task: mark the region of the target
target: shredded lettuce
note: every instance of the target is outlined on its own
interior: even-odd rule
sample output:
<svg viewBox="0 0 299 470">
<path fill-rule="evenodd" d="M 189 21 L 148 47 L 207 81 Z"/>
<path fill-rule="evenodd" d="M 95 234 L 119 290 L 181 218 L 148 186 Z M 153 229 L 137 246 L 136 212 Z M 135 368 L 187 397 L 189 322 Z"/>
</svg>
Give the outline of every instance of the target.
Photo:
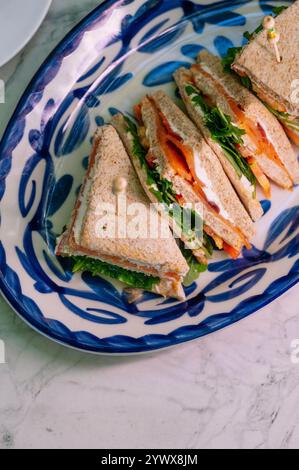
<svg viewBox="0 0 299 470">
<path fill-rule="evenodd" d="M 185 88 L 186 93 L 191 97 L 192 102 L 195 107 L 200 107 L 204 116 L 205 123 L 211 134 L 212 139 L 220 145 L 228 159 L 234 168 L 239 178 L 243 175 L 247 178 L 250 183 L 255 187 L 256 183 L 256 179 L 249 165 L 237 149 L 236 145 L 243 145 L 242 135 L 246 132 L 232 124 L 230 116 L 223 113 L 220 108 L 211 106 L 206 103 L 202 94 L 198 89 L 191 85 L 187 85 Z"/>
<path fill-rule="evenodd" d="M 90 272 L 94 276 L 101 274 L 118 280 L 126 284 L 131 287 L 138 288 L 146 290 L 152 290 L 153 286 L 159 283 L 160 281 L 159 277 L 150 276 L 140 272 L 136 272 L 104 262 L 103 261 L 83 256 L 73 256 L 72 259 L 74 263 L 72 269 L 73 273 L 80 272 Z"/>
</svg>

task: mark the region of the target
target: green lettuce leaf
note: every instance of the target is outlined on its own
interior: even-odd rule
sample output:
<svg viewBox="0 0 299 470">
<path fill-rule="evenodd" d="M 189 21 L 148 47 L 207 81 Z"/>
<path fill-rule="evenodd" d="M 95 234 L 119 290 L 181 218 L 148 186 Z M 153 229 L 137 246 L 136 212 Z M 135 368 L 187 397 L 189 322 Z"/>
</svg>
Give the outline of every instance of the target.
<svg viewBox="0 0 299 470">
<path fill-rule="evenodd" d="M 94 276 L 102 274 L 112 278 L 120 281 L 126 284 L 131 287 L 147 290 L 152 290 L 153 286 L 159 283 L 160 281 L 159 277 L 150 276 L 143 273 L 131 271 L 124 268 L 120 267 L 95 259 L 87 257 L 81 256 L 73 256 L 72 259 L 74 263 L 72 269 L 73 273 L 80 272 L 90 272 Z"/>
<path fill-rule="evenodd" d="M 207 264 L 200 263 L 193 255 L 191 250 L 185 248 L 183 243 L 180 243 L 180 247 L 181 251 L 187 262 L 189 267 L 189 271 L 185 277 L 183 283 L 184 286 L 187 287 L 191 285 L 192 283 L 198 279 L 199 275 L 207 270 Z"/>
<path fill-rule="evenodd" d="M 255 188 L 256 183 L 256 179 L 249 165 L 237 149 L 236 145 L 242 145 L 243 143 L 242 135 L 244 135 L 245 131 L 233 125 L 230 117 L 222 112 L 222 110 L 217 107 L 212 107 L 206 103 L 200 91 L 192 85 L 187 85 L 185 88 L 186 93 L 191 96 L 192 102 L 195 107 L 200 107 L 204 115 L 204 121 L 211 134 L 212 139 L 220 145 L 228 159 L 234 168 L 240 179 L 244 175 Z"/>
</svg>

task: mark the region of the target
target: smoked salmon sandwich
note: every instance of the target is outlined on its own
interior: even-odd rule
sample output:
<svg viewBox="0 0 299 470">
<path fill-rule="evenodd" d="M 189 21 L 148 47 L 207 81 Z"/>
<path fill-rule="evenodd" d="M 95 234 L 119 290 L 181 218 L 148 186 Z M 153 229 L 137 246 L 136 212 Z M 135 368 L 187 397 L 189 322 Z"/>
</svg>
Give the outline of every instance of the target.
<svg viewBox="0 0 299 470">
<path fill-rule="evenodd" d="M 173 101 L 161 90 L 151 95 L 146 97 L 135 107 L 136 123 L 126 116 L 119 114 L 112 119 L 112 123 L 119 133 L 131 158 L 144 189 L 153 202 L 160 201 L 166 208 L 175 203 L 184 208 L 191 203 L 194 210 L 194 218 L 198 218 L 202 221 L 203 231 L 203 237 L 198 242 L 198 247 L 193 250 L 194 256 L 204 262 L 208 255 L 210 246 L 223 249 L 235 259 L 239 256 L 243 247 L 250 247 L 249 241 L 254 234 L 253 223 L 237 196 L 224 171 L 216 155 L 205 141 L 202 135 L 193 123 Z M 183 227 L 182 232 L 182 239 L 185 244 L 189 242 Z M 168 215 L 173 215 L 169 210 Z M 196 238 L 196 232 L 192 236 Z"/>
<path fill-rule="evenodd" d="M 182 282 L 189 274 L 190 268 L 167 224 L 163 228 L 163 236 L 153 237 L 150 231 L 150 202 L 140 183 L 126 151 L 114 127 L 107 125 L 98 129 L 95 135 L 87 173 L 85 177 L 67 228 L 58 240 L 56 250 L 57 256 L 66 256 L 72 259 L 74 272 L 89 272 L 93 275 L 102 275 L 119 280 L 131 288 L 150 291 L 166 297 L 185 298 Z M 136 224 L 133 218 L 138 206 L 142 207 L 138 220 L 139 225 L 147 229 L 144 236 L 138 232 L 133 237 L 132 232 Z M 124 197 L 128 210 L 123 211 L 120 196 Z M 111 226 L 123 227 L 120 232 L 111 233 Z M 105 217 L 109 213 L 110 219 Z"/>
<path fill-rule="evenodd" d="M 189 114 L 201 131 L 209 144 L 217 155 L 225 171 L 243 203 L 254 221 L 260 218 L 262 211 L 256 192 L 256 185 L 260 186 L 266 198 L 271 198 L 271 181 L 286 189 L 292 189 L 293 185 L 298 182 L 299 174 L 299 167 L 295 153 L 280 123 L 256 96 L 243 86 L 237 78 L 223 70 L 221 59 L 210 54 L 205 50 L 199 54 L 197 64 L 193 65 L 190 70 L 180 69 L 175 73 L 175 78 Z"/>
</svg>

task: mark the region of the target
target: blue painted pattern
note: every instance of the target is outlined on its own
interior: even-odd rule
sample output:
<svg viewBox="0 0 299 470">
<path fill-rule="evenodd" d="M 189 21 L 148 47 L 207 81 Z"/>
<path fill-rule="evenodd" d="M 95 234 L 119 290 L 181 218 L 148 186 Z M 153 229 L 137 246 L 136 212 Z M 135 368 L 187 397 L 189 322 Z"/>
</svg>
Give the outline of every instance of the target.
<svg viewBox="0 0 299 470">
<path fill-rule="evenodd" d="M 200 50 L 207 47 L 223 56 L 234 43 L 225 33 L 246 24 L 246 18 L 239 12 L 243 5 L 254 3 L 247 0 L 215 2 L 208 6 L 195 1 L 186 0 L 112 1 L 108 0 L 94 11 L 67 36 L 41 68 L 23 97 L 8 127 L 0 146 L 0 200 L 4 201 L 12 187 L 13 154 L 21 149 L 22 165 L 18 167 L 20 176 L 15 193 L 15 204 L 21 229 L 15 248 L 15 257 L 7 257 L 9 242 L 4 236 L 0 244 L 1 290 L 16 311 L 32 326 L 57 341 L 85 350 L 110 353 L 137 352 L 158 349 L 202 336 L 243 318 L 272 300 L 299 281 L 299 208 L 298 201 L 273 216 L 263 243 L 244 250 L 239 260 L 223 259 L 211 262 L 205 283 L 201 280 L 186 289 L 187 301 L 179 303 L 147 293 L 135 304 L 129 304 L 122 286 L 100 277 L 93 277 L 87 273 L 74 276 L 70 271 L 69 260 L 58 260 L 54 255 L 55 239 L 61 232 L 69 210 L 79 189 L 81 178 L 88 164 L 89 145 L 94 130 L 122 108 L 121 100 L 113 103 L 113 97 L 130 87 L 136 72 L 130 61 L 131 54 L 138 54 L 139 59 L 157 54 L 159 61 L 144 70 L 140 84 L 146 92 L 157 86 L 169 84 L 172 80 L 172 74 L 177 67 L 190 65 Z M 120 18 L 120 27 L 112 31 L 105 44 L 99 34 L 95 43 L 97 57 L 89 66 L 79 70 L 70 88 L 61 96 L 48 96 L 48 86 L 64 77 L 64 60 L 80 52 L 86 33 L 103 29 L 116 9 Z M 93 334 L 88 331 L 74 331 L 53 313 L 49 319 L 44 314 L 47 298 L 55 299 L 55 308 L 64 309 L 73 316 L 98 327 L 113 328 L 110 335 Z M 146 334 L 140 337 L 124 335 L 123 328 L 137 322 L 142 324 Z M 283 275 L 276 271 L 276 276 L 269 277 L 269 265 L 287 261 L 288 268 Z M 204 40 L 205 28 L 218 26 L 208 47 Z M 270 5 L 260 0 L 254 11 L 269 12 Z M 273 208 L 269 201 L 261 201 L 266 215 L 271 215 Z M 156 334 L 158 325 L 169 325 L 169 333 Z M 178 46 L 177 58 L 167 56 L 165 51 Z M 30 297 L 26 292 L 29 278 L 33 284 Z M 267 278 L 267 287 L 261 291 L 258 286 Z M 29 116 L 34 115 L 34 127 L 29 122 Z M 107 103 L 105 118 L 102 103 Z"/>
</svg>

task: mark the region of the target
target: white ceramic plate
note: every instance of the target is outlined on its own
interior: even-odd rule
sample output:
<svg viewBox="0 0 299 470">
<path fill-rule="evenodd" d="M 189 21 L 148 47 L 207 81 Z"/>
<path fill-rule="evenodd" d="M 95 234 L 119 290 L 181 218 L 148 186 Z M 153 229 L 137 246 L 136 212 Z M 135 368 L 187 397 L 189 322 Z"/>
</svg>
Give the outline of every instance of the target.
<svg viewBox="0 0 299 470">
<path fill-rule="evenodd" d="M 0 0 L 0 66 L 2 66 L 15 56 L 19 52 L 20 52 L 35 34 L 45 17 L 53 0 Z"/>
<path fill-rule="evenodd" d="M 265 216 L 257 223 L 257 233 L 250 250 L 244 249 L 240 259 L 232 260 L 222 253 L 216 253 L 209 265 L 209 270 L 187 289 L 185 302 L 168 301 L 147 292 L 136 304 L 129 304 L 123 285 L 108 279 L 72 273 L 67 260 L 56 259 L 54 252 L 55 241 L 69 219 L 86 166 L 92 137 L 97 126 L 109 121 L 117 109 L 127 113 L 142 96 L 160 87 L 173 96 L 176 89 L 172 81 L 172 72 L 180 66 L 192 64 L 197 53 L 203 48 L 220 55 L 225 54 L 228 47 L 241 44 L 243 31 L 254 29 L 273 6 L 262 0 L 227 0 L 219 2 L 196 0 L 106 0 L 81 22 L 61 43 L 45 62 L 24 94 L 0 144 L 0 290 L 17 313 L 32 327 L 56 341 L 75 348 L 98 353 L 127 354 L 157 350 L 197 338 L 240 320 L 273 300 L 299 281 L 299 187 L 290 192 L 274 188 L 271 202 L 262 200 Z"/>
</svg>

